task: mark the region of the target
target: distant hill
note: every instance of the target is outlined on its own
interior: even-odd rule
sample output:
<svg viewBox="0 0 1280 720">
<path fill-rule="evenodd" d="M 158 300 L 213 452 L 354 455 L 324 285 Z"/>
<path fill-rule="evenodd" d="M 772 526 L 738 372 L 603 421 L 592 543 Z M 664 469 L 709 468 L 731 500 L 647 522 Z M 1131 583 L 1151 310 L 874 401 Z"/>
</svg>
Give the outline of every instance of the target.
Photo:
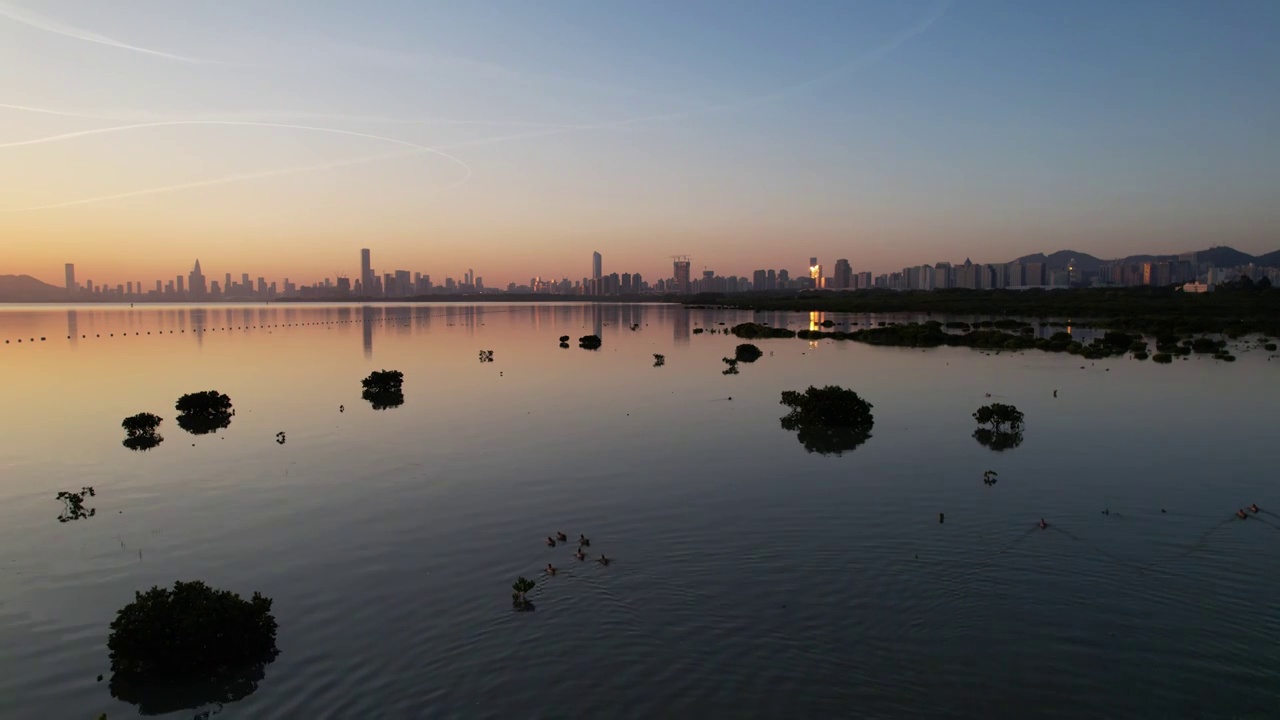
<svg viewBox="0 0 1280 720">
<path fill-rule="evenodd" d="M 1048 255 L 1040 253 L 1024 256 L 1013 261 L 1023 263 L 1046 263 L 1051 268 L 1065 268 L 1069 266 L 1073 266 L 1084 271 L 1096 271 L 1103 265 L 1105 261 L 1086 253 L 1070 250 L 1061 250 Z"/>
<path fill-rule="evenodd" d="M 28 275 L 0 275 L 0 302 L 44 302 L 61 301 L 67 299 L 67 291 L 63 288 L 50 285 Z"/>
<path fill-rule="evenodd" d="M 1212 264 L 1219 267 L 1232 267 L 1240 265 L 1246 265 L 1252 262 L 1256 262 L 1256 257 L 1226 246 L 1220 246 L 1196 252 L 1197 262 Z"/>
<path fill-rule="evenodd" d="M 1251 263 L 1263 267 L 1280 267 L 1280 250 L 1258 256 L 1253 256 L 1226 246 L 1219 246 L 1196 252 L 1197 261 L 1221 267 L 1234 267 Z M 1084 271 L 1094 271 L 1111 260 L 1102 260 L 1089 254 L 1070 250 L 1061 250 L 1048 255 L 1037 253 L 1018 258 L 1012 262 L 1030 263 L 1044 262 L 1052 269 L 1066 268 L 1070 264 Z M 1154 255 L 1142 254 L 1117 259 L 1122 262 L 1135 264 L 1165 260 L 1176 260 L 1179 254 Z"/>
<path fill-rule="evenodd" d="M 1254 260 L 1255 264 L 1265 267 L 1280 267 L 1280 249 L 1260 256 L 1256 256 Z"/>
</svg>

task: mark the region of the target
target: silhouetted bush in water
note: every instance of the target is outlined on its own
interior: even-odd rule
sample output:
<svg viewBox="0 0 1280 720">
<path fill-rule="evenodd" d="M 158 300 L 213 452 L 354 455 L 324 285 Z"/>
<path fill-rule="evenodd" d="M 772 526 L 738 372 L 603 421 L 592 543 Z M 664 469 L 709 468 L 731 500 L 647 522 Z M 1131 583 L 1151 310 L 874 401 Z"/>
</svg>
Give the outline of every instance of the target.
<svg viewBox="0 0 1280 720">
<path fill-rule="evenodd" d="M 739 374 L 739 371 L 737 367 L 738 361 L 735 359 L 726 357 L 721 359 L 728 367 L 722 371 L 722 374 L 727 375 L 732 375 Z"/>
<path fill-rule="evenodd" d="M 840 455 L 844 452 L 853 450 L 870 439 L 874 421 L 871 404 L 859 397 L 856 392 L 836 386 L 816 387 L 810 386 L 805 392 L 783 391 L 780 403 L 792 408 L 790 413 L 780 419 L 783 429 L 797 432 L 797 439 L 810 452 Z"/>
<path fill-rule="evenodd" d="M 978 424 L 988 426 L 979 428 L 972 434 L 979 443 L 995 451 L 1001 451 L 1014 448 L 1023 443 L 1024 414 L 1013 405 L 994 403 L 980 408 L 972 415 Z"/>
<path fill-rule="evenodd" d="M 592 350 L 598 350 L 602 345 L 602 341 L 600 337 L 595 335 L 588 335 L 579 338 L 579 347 L 583 349 Z"/>
<path fill-rule="evenodd" d="M 489 363 L 493 362 L 493 350 L 479 350 L 479 361 L 482 363 Z"/>
<path fill-rule="evenodd" d="M 1277 343 L 1266 343 L 1263 348 L 1268 351 L 1277 351 Z"/>
<path fill-rule="evenodd" d="M 231 401 L 227 395 L 212 390 L 182 395 L 174 406 L 179 413 L 177 420 L 179 427 L 191 434 L 198 435 L 212 433 L 228 427 L 234 414 Z"/>
<path fill-rule="evenodd" d="M 665 365 L 665 355 L 655 353 L 653 356 L 654 358 L 654 367 L 661 367 Z"/>
<path fill-rule="evenodd" d="M 745 343 L 738 345 L 735 349 L 735 359 L 741 362 L 750 363 L 754 362 L 763 356 L 763 353 L 755 344 Z"/>
<path fill-rule="evenodd" d="M 381 370 L 372 372 L 369 376 L 361 381 L 363 386 L 362 399 L 370 403 L 375 410 L 384 410 L 398 407 L 404 404 L 405 399 L 402 390 L 404 374 L 399 371 L 391 371 Z"/>
<path fill-rule="evenodd" d="M 702 328 L 695 328 L 692 330 L 692 334 L 702 334 L 706 331 Z"/>
<path fill-rule="evenodd" d="M 568 343 L 570 339 L 570 335 L 564 335 L 559 338 L 560 343 L 564 344 Z"/>
<path fill-rule="evenodd" d="M 559 347 L 563 349 L 567 349 L 570 348 L 570 344 L 566 341 L 565 342 L 561 342 L 559 343 Z"/>
<path fill-rule="evenodd" d="M 1157 363 L 1166 364 L 1172 363 L 1172 355 L 1166 352 L 1158 352 L 1152 356 L 1152 360 Z"/>
<path fill-rule="evenodd" d="M 150 413 L 141 413 L 125 418 L 122 422 L 122 426 L 126 432 L 127 438 L 122 441 L 122 445 L 130 450 L 141 451 L 148 450 L 157 446 L 163 441 L 163 437 L 156 432 L 158 427 L 162 422 L 162 418 Z"/>
<path fill-rule="evenodd" d="M 275 642 L 277 624 L 271 613 L 272 600 L 257 593 L 248 601 L 231 592 L 214 590 L 201 582 L 176 582 L 172 590 L 158 587 L 136 594 L 135 600 L 118 611 L 108 639 L 112 673 L 110 690 L 113 697 L 139 706 L 139 714 L 160 714 L 215 703 L 225 704 L 239 700 L 253 692 L 265 675 L 265 668 L 278 654 Z"/>
<path fill-rule="evenodd" d="M 513 608 L 519 611 L 527 611 L 535 609 L 533 603 L 527 599 L 527 593 L 535 587 L 535 582 L 520 576 L 513 584 L 512 602 Z"/>
<path fill-rule="evenodd" d="M 746 339 L 775 338 L 793 338 L 797 336 L 797 332 L 783 328 L 775 328 L 760 324 L 748 322 L 733 326 L 731 331 L 735 336 Z"/>
<path fill-rule="evenodd" d="M 85 496 L 92 497 L 96 495 L 94 488 L 86 485 L 80 492 L 60 491 L 55 498 L 64 502 L 64 508 L 57 518 L 59 522 L 64 523 L 95 516 L 96 508 L 85 508 L 84 503 Z"/>
</svg>

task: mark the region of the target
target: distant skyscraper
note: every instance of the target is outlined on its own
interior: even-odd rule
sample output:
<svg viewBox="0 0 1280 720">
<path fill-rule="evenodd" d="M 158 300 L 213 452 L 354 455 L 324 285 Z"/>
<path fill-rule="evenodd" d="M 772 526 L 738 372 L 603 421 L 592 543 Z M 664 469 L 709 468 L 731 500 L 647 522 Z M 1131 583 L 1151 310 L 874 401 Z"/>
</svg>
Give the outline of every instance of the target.
<svg viewBox="0 0 1280 720">
<path fill-rule="evenodd" d="M 599 280 L 602 276 L 602 255 L 598 252 L 593 252 L 592 267 L 592 279 Z"/>
<path fill-rule="evenodd" d="M 690 294 L 690 260 L 689 256 L 674 256 L 674 267 L 675 291 L 680 294 Z"/>
<path fill-rule="evenodd" d="M 813 282 L 813 287 L 816 289 L 822 288 L 823 284 L 822 268 L 816 257 L 810 257 L 810 277 Z"/>
<path fill-rule="evenodd" d="M 207 294 L 206 279 L 202 272 L 199 260 L 197 259 L 189 276 L 188 286 L 190 293 L 193 298 L 204 298 Z"/>
<path fill-rule="evenodd" d="M 834 271 L 834 287 L 837 289 L 851 289 L 853 286 L 853 272 L 850 264 L 847 259 L 837 259 Z"/>
<path fill-rule="evenodd" d="M 65 287 L 68 294 L 72 295 L 76 294 L 78 287 L 75 278 L 75 267 L 73 263 L 65 263 Z"/>
<path fill-rule="evenodd" d="M 185 293 L 185 278 L 179 274 L 175 279 L 176 281 L 176 290 L 177 294 L 181 295 Z"/>
<path fill-rule="evenodd" d="M 371 264 L 371 250 L 366 248 L 361 250 L 361 282 L 364 294 L 372 294 L 373 282 L 373 274 Z"/>
</svg>

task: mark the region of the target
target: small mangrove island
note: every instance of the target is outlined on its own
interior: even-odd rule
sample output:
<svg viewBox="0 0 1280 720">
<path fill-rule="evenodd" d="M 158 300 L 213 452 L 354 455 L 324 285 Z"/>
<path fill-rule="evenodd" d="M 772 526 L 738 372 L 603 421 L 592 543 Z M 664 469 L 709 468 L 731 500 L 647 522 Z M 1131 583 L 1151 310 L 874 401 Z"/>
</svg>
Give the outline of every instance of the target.
<svg viewBox="0 0 1280 720">
<path fill-rule="evenodd" d="M 820 388 L 811 386 L 803 392 L 785 391 L 781 393 L 781 404 L 791 407 L 791 411 L 780 419 L 783 429 L 797 433 L 797 440 L 810 452 L 839 456 L 860 446 L 870 438 L 874 422 L 872 404 L 863 399 L 854 391 L 833 385 Z"/>
</svg>

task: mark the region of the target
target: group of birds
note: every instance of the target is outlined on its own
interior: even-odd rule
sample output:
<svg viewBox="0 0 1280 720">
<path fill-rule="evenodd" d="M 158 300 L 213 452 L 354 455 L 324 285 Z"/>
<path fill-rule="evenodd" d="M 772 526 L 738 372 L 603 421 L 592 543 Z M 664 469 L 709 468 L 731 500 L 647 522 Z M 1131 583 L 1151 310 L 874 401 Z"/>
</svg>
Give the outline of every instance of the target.
<svg viewBox="0 0 1280 720">
<path fill-rule="evenodd" d="M 573 556 L 577 561 L 583 561 L 588 557 L 582 548 L 590 547 L 590 540 L 581 533 L 578 539 L 578 547 Z M 565 533 L 561 532 L 557 532 L 554 537 L 550 536 L 546 537 L 546 543 L 548 547 L 556 547 L 558 543 L 567 543 L 568 539 Z M 612 561 L 606 556 L 602 553 L 595 561 L 606 566 Z M 553 576 L 557 574 L 557 569 L 549 562 L 546 567 L 547 574 Z"/>
<path fill-rule="evenodd" d="M 1243 520 L 1248 518 L 1248 514 L 1246 512 L 1244 508 L 1237 510 L 1236 514 L 1238 518 Z M 1254 514 L 1261 512 L 1259 506 L 1255 503 L 1249 506 L 1248 510 Z"/>
</svg>

